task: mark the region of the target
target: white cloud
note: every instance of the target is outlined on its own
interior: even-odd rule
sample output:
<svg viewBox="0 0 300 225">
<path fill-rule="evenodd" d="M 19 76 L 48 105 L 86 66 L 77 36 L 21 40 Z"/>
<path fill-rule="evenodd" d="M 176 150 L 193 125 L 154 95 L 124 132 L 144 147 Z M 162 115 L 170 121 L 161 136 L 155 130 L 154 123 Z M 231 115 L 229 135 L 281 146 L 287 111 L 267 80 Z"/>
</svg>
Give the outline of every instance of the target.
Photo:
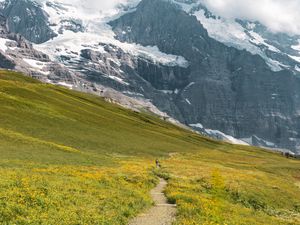
<svg viewBox="0 0 300 225">
<path fill-rule="evenodd" d="M 275 32 L 286 32 L 292 34 L 300 34 L 300 0 L 202 0 L 209 9 L 215 13 L 224 17 L 246 19 L 260 22 L 265 25 L 271 30 Z"/>
<path fill-rule="evenodd" d="M 79 6 L 84 6 L 85 8 L 101 10 L 109 10 L 115 7 L 119 4 L 125 3 L 128 1 L 126 0 L 89 0 L 61 0 L 72 4 L 75 5 L 75 4 Z"/>
</svg>

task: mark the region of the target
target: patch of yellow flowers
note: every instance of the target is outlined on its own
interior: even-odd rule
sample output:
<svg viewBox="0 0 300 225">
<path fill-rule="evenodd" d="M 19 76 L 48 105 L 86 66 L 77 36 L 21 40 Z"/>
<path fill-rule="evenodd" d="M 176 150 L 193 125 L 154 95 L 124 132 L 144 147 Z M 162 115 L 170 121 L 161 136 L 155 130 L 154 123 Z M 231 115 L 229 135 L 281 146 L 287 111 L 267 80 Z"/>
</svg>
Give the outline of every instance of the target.
<svg viewBox="0 0 300 225">
<path fill-rule="evenodd" d="M 120 162 L 118 167 L 74 166 L 55 166 L 31 165 L 27 168 L 0 168 L 0 224 L 75 224 L 126 224 L 130 218 L 134 217 L 142 210 L 152 205 L 152 201 L 149 195 L 149 190 L 156 184 L 156 179 L 152 174 L 150 164 L 139 162 Z"/>
</svg>

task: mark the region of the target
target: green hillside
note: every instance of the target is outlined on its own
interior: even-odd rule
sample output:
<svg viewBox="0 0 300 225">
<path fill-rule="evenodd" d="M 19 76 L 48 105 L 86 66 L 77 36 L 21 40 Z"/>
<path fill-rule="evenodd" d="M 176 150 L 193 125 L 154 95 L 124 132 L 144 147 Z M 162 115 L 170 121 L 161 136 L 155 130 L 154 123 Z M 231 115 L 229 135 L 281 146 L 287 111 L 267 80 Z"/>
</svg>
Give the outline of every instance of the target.
<svg viewBox="0 0 300 225">
<path fill-rule="evenodd" d="M 14 72 L 0 71 L 0 224 L 126 224 L 129 219 L 151 206 L 152 202 L 149 196 L 149 190 L 157 183 L 157 174 L 169 178 L 169 185 L 166 193 L 170 201 L 175 202 L 178 206 L 177 224 L 300 224 L 300 161 L 284 158 L 278 154 L 251 147 L 236 146 L 204 138 L 194 133 L 175 126 L 150 115 L 130 111 L 109 103 L 98 97 L 65 89 L 60 87 L 42 83 Z M 153 166 L 155 158 L 161 158 L 163 171 L 156 171 Z"/>
</svg>

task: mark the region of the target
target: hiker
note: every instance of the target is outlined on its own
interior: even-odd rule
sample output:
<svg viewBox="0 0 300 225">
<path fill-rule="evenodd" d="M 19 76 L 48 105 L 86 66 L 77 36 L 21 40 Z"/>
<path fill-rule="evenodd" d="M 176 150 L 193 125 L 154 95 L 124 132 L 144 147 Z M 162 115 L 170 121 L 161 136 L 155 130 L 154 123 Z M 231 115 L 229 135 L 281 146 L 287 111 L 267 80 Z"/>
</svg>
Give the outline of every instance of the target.
<svg viewBox="0 0 300 225">
<path fill-rule="evenodd" d="M 286 152 L 285 153 L 285 157 L 288 158 L 290 157 L 290 153 Z"/>
<path fill-rule="evenodd" d="M 160 164 L 159 160 L 157 158 L 156 161 L 156 168 L 160 168 L 161 167 Z"/>
<path fill-rule="evenodd" d="M 295 158 L 295 154 L 290 152 L 285 152 L 286 159 L 287 158 Z"/>
</svg>

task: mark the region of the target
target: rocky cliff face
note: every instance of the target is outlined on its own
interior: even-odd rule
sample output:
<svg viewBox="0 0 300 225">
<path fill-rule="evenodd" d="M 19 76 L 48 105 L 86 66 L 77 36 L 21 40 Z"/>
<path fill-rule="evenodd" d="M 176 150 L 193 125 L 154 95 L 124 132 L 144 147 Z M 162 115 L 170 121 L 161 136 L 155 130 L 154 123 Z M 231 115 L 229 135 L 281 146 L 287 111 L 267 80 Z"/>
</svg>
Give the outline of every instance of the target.
<svg viewBox="0 0 300 225">
<path fill-rule="evenodd" d="M 299 135 L 300 129 L 299 125 L 300 119 L 299 115 L 300 103 L 299 99 L 300 83 L 299 77 L 294 75 L 291 71 L 285 70 L 278 72 L 273 72 L 263 59 L 257 55 L 253 55 L 247 51 L 229 47 L 209 37 L 207 32 L 194 16 L 190 16 L 176 6 L 166 1 L 156 0 L 143 0 L 135 12 L 126 15 L 110 23 L 119 40 L 129 42 L 139 43 L 143 45 L 156 45 L 164 52 L 171 54 L 181 55 L 190 62 L 189 71 L 177 79 L 187 86 L 180 87 L 173 100 L 181 113 L 184 123 L 189 124 L 201 123 L 206 127 L 222 131 L 235 137 L 249 141 L 254 135 L 269 141 L 271 145 L 283 148 L 296 148 L 300 142 Z M 154 86 L 156 83 L 149 80 Z"/>
<path fill-rule="evenodd" d="M 49 26 L 48 17 L 45 12 L 41 9 L 40 5 L 34 1 L 26 0 L 8 0 L 3 4 L 1 12 L 7 19 L 7 26 L 9 31 L 13 33 L 17 33 L 22 35 L 28 40 L 34 43 L 41 43 L 47 41 L 57 35 L 51 30 Z"/>
<path fill-rule="evenodd" d="M 81 58 L 80 62 L 75 62 L 71 60 L 68 60 L 67 64 L 74 66 L 78 69 L 78 65 L 80 64 L 80 70 L 84 75 L 85 79 L 91 82 L 104 85 L 104 86 L 111 87 L 131 97 L 139 99 L 145 99 L 152 102 L 155 105 L 163 112 L 171 113 L 177 118 L 182 120 L 181 115 L 175 104 L 171 99 L 172 97 L 168 94 L 166 94 L 167 90 L 184 86 L 183 82 L 187 82 L 176 78 L 186 73 L 188 69 L 176 66 L 172 67 L 154 63 L 145 59 L 134 57 L 116 46 L 109 44 L 102 44 L 105 50 L 105 53 L 101 53 L 90 49 L 85 49 L 81 50 Z M 118 61 L 112 60 L 113 59 L 118 59 Z"/>
</svg>

